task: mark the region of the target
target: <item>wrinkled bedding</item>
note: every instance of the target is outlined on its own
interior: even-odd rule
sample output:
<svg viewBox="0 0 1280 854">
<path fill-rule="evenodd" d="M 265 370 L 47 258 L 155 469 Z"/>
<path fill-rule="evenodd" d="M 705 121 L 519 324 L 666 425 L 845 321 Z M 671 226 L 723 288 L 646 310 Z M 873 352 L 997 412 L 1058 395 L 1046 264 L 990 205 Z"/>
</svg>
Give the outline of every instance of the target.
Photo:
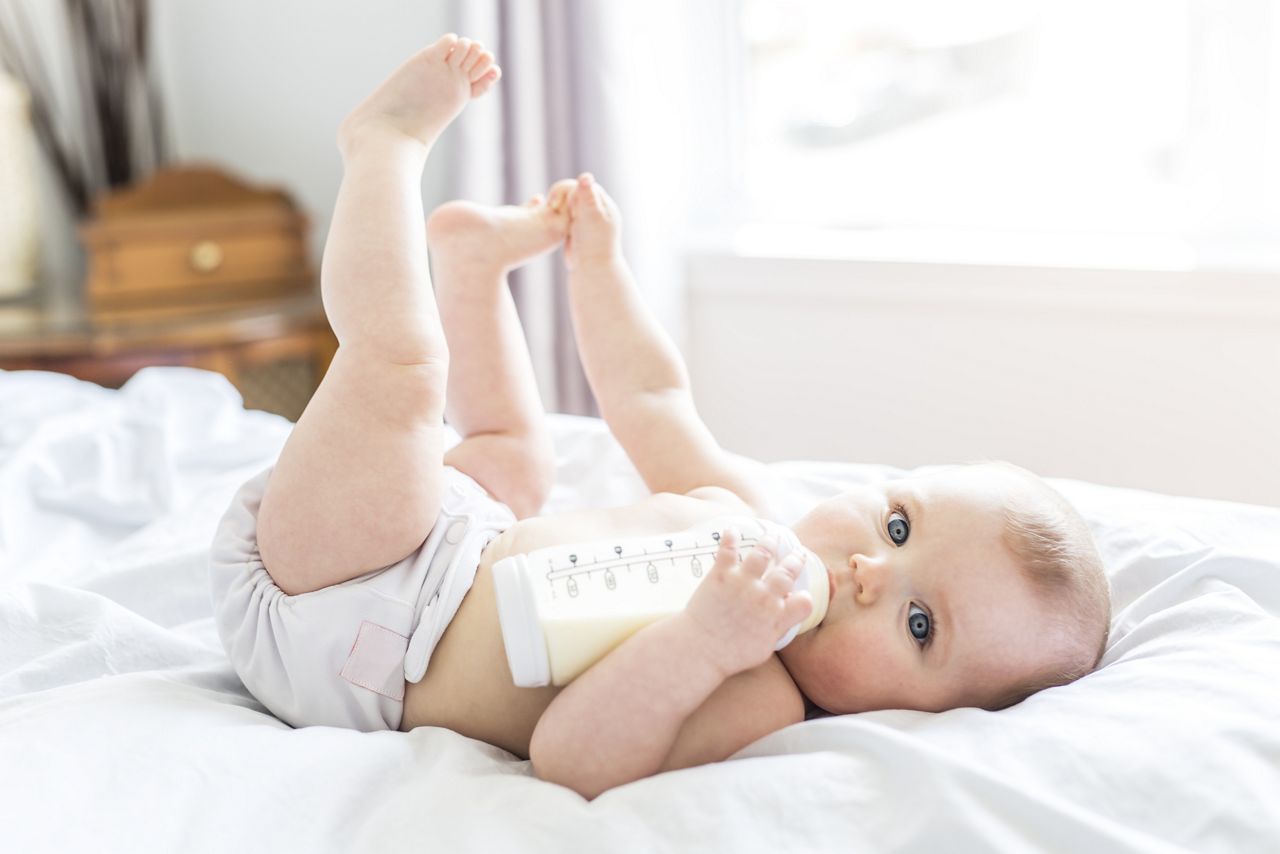
<svg viewBox="0 0 1280 854">
<path fill-rule="evenodd" d="M 217 374 L 182 368 L 150 368 L 116 391 L 43 372 L 0 372 L 0 772 L 0 848 L 6 851 L 637 851 L 685 850 L 928 851 L 1280 851 L 1280 510 L 1055 480 L 1093 526 L 1114 588 L 1114 622 L 1110 647 L 1098 672 L 998 713 L 963 708 L 941 714 L 889 711 L 811 720 L 769 735 L 727 762 L 661 775 L 610 791 L 592 802 L 533 777 L 528 764 L 498 749 L 438 728 L 368 734 L 327 728 L 291 729 L 271 716 L 244 690 L 224 657 L 212 623 L 205 566 L 212 530 L 237 486 L 276 457 L 292 425 L 283 418 L 243 409 L 237 392 Z M 599 420 L 552 415 L 559 476 L 546 512 L 632 501 L 646 494 L 639 478 Z M 797 461 L 772 464 L 785 478 L 791 519 L 843 485 L 894 476 L 896 469 L 868 464 Z"/>
</svg>

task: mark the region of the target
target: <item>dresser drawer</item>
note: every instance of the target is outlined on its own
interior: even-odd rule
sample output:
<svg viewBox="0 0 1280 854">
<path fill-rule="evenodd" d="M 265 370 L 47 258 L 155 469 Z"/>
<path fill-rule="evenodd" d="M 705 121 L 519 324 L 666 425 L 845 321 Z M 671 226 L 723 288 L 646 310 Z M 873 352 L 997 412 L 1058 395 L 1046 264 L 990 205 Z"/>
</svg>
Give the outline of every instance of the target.
<svg viewBox="0 0 1280 854">
<path fill-rule="evenodd" d="M 131 243 L 118 245 L 95 255 L 90 275 L 92 291 L 102 294 L 127 295 L 133 292 L 153 292 L 158 288 L 181 289 L 215 287 L 225 284 L 267 281 L 294 278 L 307 268 L 301 242 L 279 234 L 241 235 L 202 235 L 186 239 L 149 243 Z"/>
<path fill-rule="evenodd" d="M 88 255 L 87 303 L 95 313 L 118 317 L 199 305 L 222 306 L 228 303 L 267 299 L 310 291 L 315 281 L 307 250 L 308 219 L 282 191 L 254 188 L 210 168 L 186 167 L 159 171 L 149 182 L 112 193 L 96 201 L 96 215 L 79 230 Z"/>
</svg>

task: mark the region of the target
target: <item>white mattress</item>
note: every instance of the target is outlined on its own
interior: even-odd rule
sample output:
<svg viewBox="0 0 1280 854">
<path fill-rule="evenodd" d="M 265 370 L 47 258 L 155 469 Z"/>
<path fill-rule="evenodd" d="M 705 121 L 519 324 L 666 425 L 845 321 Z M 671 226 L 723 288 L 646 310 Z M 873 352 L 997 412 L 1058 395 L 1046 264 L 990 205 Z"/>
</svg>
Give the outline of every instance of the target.
<svg viewBox="0 0 1280 854">
<path fill-rule="evenodd" d="M 1003 713 L 964 709 L 938 714 L 890 711 L 808 721 L 769 735 L 727 762 L 653 777 L 610 791 L 593 802 L 531 776 L 529 765 L 503 751 L 441 729 L 369 734 L 323 728 L 293 730 L 271 717 L 244 691 L 223 656 L 212 624 L 205 572 L 207 541 L 234 489 L 277 454 L 291 426 L 282 418 L 243 410 L 237 394 L 219 375 L 188 369 L 145 369 L 117 393 L 46 372 L 0 373 L 0 849 L 6 851 L 637 851 L 711 849 L 733 851 L 1175 850 L 1257 852 L 1280 850 L 1280 510 L 1055 481 L 1093 525 L 1114 585 L 1116 623 L 1102 669 L 1071 686 L 1046 691 Z M 552 415 L 560 477 L 547 511 L 636 499 L 645 489 L 599 421 Z M 791 516 L 843 484 L 885 477 L 894 470 L 872 465 L 795 461 L 776 465 L 788 477 Z"/>
</svg>

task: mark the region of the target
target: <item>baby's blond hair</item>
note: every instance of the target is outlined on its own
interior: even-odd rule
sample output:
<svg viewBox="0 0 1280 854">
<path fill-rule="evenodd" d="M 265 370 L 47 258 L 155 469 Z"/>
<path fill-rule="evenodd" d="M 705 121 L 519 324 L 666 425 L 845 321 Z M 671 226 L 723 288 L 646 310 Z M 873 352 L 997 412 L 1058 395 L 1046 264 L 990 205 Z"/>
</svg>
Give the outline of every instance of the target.
<svg viewBox="0 0 1280 854">
<path fill-rule="evenodd" d="M 1034 590 L 1055 609 L 1058 630 L 1068 639 L 1055 660 L 1021 681 L 984 707 L 993 710 L 1007 708 L 1044 689 L 1067 684 L 1094 670 L 1106 650 L 1111 618 L 1110 591 L 1102 560 L 1085 521 L 1065 498 L 1036 475 L 1008 462 L 987 462 L 1019 478 L 1030 488 L 1013 492 L 1004 509 L 1004 543 L 1017 559 Z"/>
</svg>

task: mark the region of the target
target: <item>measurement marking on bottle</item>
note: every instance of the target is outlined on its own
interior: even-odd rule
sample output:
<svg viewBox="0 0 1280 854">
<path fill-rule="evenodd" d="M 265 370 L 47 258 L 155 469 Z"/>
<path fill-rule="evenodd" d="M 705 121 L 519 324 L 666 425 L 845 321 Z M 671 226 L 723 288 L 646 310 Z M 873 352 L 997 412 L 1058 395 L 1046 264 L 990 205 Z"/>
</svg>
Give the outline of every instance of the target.
<svg viewBox="0 0 1280 854">
<path fill-rule="evenodd" d="M 578 563 L 578 554 L 570 555 L 570 565 L 551 566 L 546 576 L 549 581 L 553 582 L 561 578 L 570 577 L 600 569 L 616 569 L 625 567 L 629 570 L 635 565 L 645 565 L 647 570 L 652 563 L 652 555 L 645 553 L 633 555 L 624 555 L 622 545 L 616 545 L 612 547 L 615 557 L 585 565 Z M 677 549 L 673 545 L 665 556 L 674 563 L 677 559 L 689 558 L 696 577 L 701 577 L 702 567 L 700 558 L 713 558 L 718 548 L 710 545 L 696 545 Z M 757 539 L 744 536 L 740 541 L 739 554 L 757 543 Z"/>
</svg>

